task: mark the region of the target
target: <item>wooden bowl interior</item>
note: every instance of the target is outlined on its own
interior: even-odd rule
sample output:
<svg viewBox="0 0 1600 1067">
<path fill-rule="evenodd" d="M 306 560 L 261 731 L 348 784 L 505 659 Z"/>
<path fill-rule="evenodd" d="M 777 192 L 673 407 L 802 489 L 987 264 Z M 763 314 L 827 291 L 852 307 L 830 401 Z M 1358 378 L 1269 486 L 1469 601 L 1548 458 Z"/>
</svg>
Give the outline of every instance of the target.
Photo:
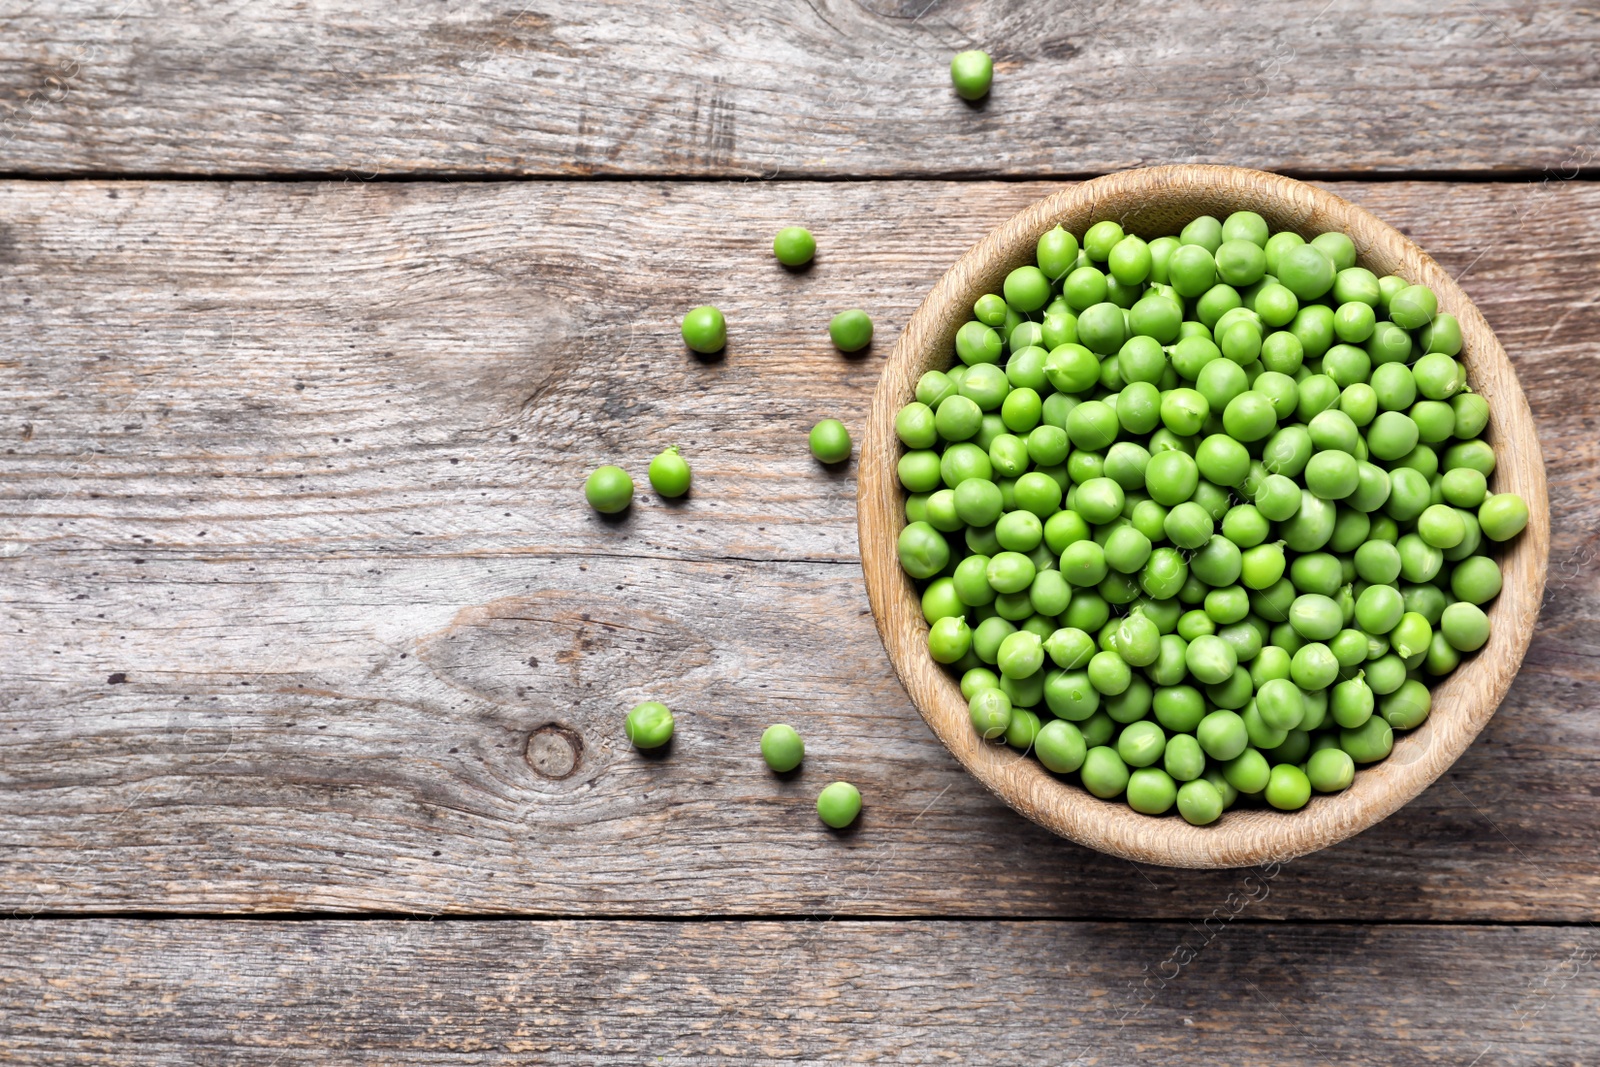
<svg viewBox="0 0 1600 1067">
<path fill-rule="evenodd" d="M 951 752 L 991 790 L 1028 818 L 1082 844 L 1137 861 L 1184 867 L 1231 867 L 1283 860 L 1335 843 L 1379 821 L 1416 796 L 1454 761 L 1492 716 L 1522 661 L 1541 602 L 1549 542 L 1549 519 L 1543 463 L 1532 418 L 1508 357 L 1481 314 L 1449 276 L 1407 238 L 1366 211 L 1324 190 L 1281 176 L 1230 167 L 1172 166 L 1119 173 L 1064 189 L 1030 206 L 997 228 L 957 262 L 916 310 L 891 354 L 876 392 L 861 453 L 858 518 L 864 574 L 877 627 L 897 672 L 927 723 Z M 1361 264 L 1381 275 L 1393 273 L 1433 288 L 1441 309 L 1460 319 L 1468 381 L 1491 405 L 1488 439 L 1499 456 L 1490 491 L 1520 493 L 1530 506 L 1529 529 L 1501 553 L 1505 589 L 1488 610 L 1493 630 L 1490 642 L 1433 690 L 1433 709 L 1426 724 L 1399 737 L 1389 759 L 1358 770 L 1354 784 L 1340 795 L 1317 796 L 1298 813 L 1236 808 L 1209 827 L 1193 827 L 1174 814 L 1157 819 L 1134 812 L 1122 801 L 1100 801 L 1075 783 L 1051 776 L 1030 756 L 976 738 L 956 680 L 930 660 L 916 586 L 899 567 L 894 543 L 906 521 L 895 466 L 902 449 L 893 431 L 894 414 L 913 397 L 921 373 L 953 364 L 954 337 L 980 294 L 998 291 L 1007 272 L 1032 260 L 1038 235 L 1058 224 L 1080 235 L 1093 222 L 1109 218 L 1147 239 L 1173 233 L 1199 214 L 1225 215 L 1246 208 L 1261 213 L 1274 230 L 1292 230 L 1308 238 L 1333 229 L 1351 236 Z"/>
</svg>

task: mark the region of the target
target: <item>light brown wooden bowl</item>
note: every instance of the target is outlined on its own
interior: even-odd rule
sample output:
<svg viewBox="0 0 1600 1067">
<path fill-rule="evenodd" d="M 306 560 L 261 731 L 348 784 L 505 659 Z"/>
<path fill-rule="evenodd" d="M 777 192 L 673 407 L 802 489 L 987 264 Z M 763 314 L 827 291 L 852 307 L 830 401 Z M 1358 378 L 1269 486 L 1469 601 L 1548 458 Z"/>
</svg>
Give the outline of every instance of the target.
<svg viewBox="0 0 1600 1067">
<path fill-rule="evenodd" d="M 912 316 L 890 356 L 876 391 L 860 456 L 858 522 L 866 585 L 879 633 L 903 684 L 931 729 L 968 770 L 1019 813 L 1074 841 L 1131 860 L 1179 867 L 1218 868 L 1285 860 L 1336 843 L 1376 823 L 1407 803 L 1443 773 L 1489 721 L 1521 664 L 1541 604 L 1549 546 L 1549 515 L 1544 467 L 1532 417 L 1509 359 L 1481 314 L 1452 279 L 1412 242 L 1372 214 L 1322 189 L 1270 173 L 1220 166 L 1178 165 L 1129 171 L 1070 186 L 1027 207 L 984 238 L 947 272 Z M 1424 725 L 1398 738 L 1390 758 L 1360 769 L 1348 791 L 1314 798 L 1301 812 L 1235 809 L 1207 828 L 1191 826 L 1174 813 L 1157 819 L 1132 811 L 1123 800 L 1105 801 L 1045 771 L 1035 759 L 976 737 L 956 680 L 929 658 L 918 593 L 897 561 L 896 540 L 906 521 L 895 465 L 902 450 L 893 429 L 895 413 L 912 399 L 920 374 L 952 365 L 954 336 L 980 294 L 998 291 L 1007 272 L 1032 260 L 1038 236 L 1057 224 L 1079 235 L 1096 220 L 1113 219 L 1146 239 L 1173 233 L 1198 214 L 1221 216 L 1240 209 L 1257 210 L 1275 230 L 1292 229 L 1308 239 L 1327 230 L 1343 231 L 1354 240 L 1362 266 L 1432 287 L 1443 310 L 1460 319 L 1464 361 L 1472 387 L 1490 402 L 1489 439 L 1500 460 L 1490 489 L 1521 494 L 1531 510 L 1527 531 L 1504 550 L 1504 590 L 1489 608 L 1492 639 L 1433 691 L 1433 711 Z"/>
</svg>

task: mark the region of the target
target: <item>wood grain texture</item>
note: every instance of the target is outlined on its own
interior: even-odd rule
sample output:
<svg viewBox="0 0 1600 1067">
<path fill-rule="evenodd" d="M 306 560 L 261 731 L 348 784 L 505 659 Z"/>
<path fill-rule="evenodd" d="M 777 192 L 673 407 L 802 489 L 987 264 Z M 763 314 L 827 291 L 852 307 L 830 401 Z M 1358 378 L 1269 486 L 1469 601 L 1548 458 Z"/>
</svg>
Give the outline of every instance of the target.
<svg viewBox="0 0 1600 1067">
<path fill-rule="evenodd" d="M 1261 876 L 1237 879 L 1205 924 L 970 923 L 280 922 L 106 921 L 11 923 L 0 960 L 0 1053 L 9 1064 L 146 1064 L 497 1063 L 1073 1063 L 1115 1067 L 1225 1063 L 1239 1067 L 1588 1063 L 1600 1034 L 1599 933 L 1592 928 L 1251 925 L 1249 919 L 1273 881 Z"/>
<path fill-rule="evenodd" d="M 1485 727 L 1519 670 L 1542 602 L 1549 553 L 1550 525 L 1544 466 L 1534 421 L 1507 355 L 1476 307 L 1438 264 L 1396 230 L 1361 208 L 1321 188 L 1273 174 L 1231 167 L 1181 166 L 1137 169 L 1095 179 L 1036 201 L 984 237 L 941 278 L 900 334 L 875 394 L 861 453 L 858 504 L 863 573 L 880 635 L 900 677 L 930 727 L 967 768 L 1018 811 L 1063 836 L 1137 862 L 1196 868 L 1233 867 L 1288 860 L 1345 839 L 1395 812 L 1437 779 Z M 1348 790 L 1315 798 L 1300 812 L 1240 808 L 1201 828 L 1173 818 L 1154 820 L 1119 802 L 1108 803 L 976 734 L 956 677 L 929 657 L 920 588 L 900 567 L 896 542 L 906 524 L 897 463 L 906 450 L 895 434 L 895 416 L 916 398 L 916 383 L 926 371 L 948 369 L 955 361 L 955 334 L 971 318 L 974 300 L 998 290 L 1011 270 L 1034 263 L 1039 235 L 1058 225 L 1080 236 L 1102 218 L 1117 220 L 1128 231 L 1152 239 L 1174 233 L 1196 216 L 1227 217 L 1235 211 L 1257 211 L 1275 231 L 1295 231 L 1308 240 L 1328 231 L 1349 235 L 1360 264 L 1379 276 L 1398 275 L 1437 293 L 1439 309 L 1460 319 L 1461 357 L 1472 387 L 1489 402 L 1491 425 L 1484 437 L 1498 452 L 1491 492 L 1519 494 L 1529 507 L 1527 530 L 1498 554 L 1505 588 L 1488 609 L 1493 631 L 1490 642 L 1432 690 L 1432 711 L 1424 724 L 1397 737 L 1391 757 L 1362 770 Z"/>
<path fill-rule="evenodd" d="M 889 344 L 946 265 L 997 223 L 1056 186 L 991 183 L 313 185 L 306 184 L 0 183 L 0 436 L 0 568 L 7 592 L 0 607 L 0 847 L 8 858 L 0 902 L 8 911 L 372 909 L 521 913 L 960 914 L 1196 917 L 1237 875 L 1146 870 L 1060 841 L 996 803 L 929 735 L 895 679 L 873 629 L 857 563 L 852 478 L 813 465 L 803 434 L 824 413 L 861 426 Z M 1600 628 L 1600 485 L 1592 378 L 1600 307 L 1587 301 L 1600 234 L 1600 190 L 1583 183 L 1513 185 L 1341 184 L 1339 192 L 1405 230 L 1460 281 L 1504 342 L 1528 394 L 1549 464 L 1553 554 L 1546 603 L 1522 673 L 1489 729 L 1441 781 L 1385 824 L 1285 869 L 1262 917 L 1593 920 L 1600 895 L 1594 665 Z M 682 444 L 698 479 L 687 503 L 665 507 L 643 492 L 629 517 L 604 523 L 581 504 L 581 476 L 603 461 L 635 470 L 669 441 Z M 620 744 L 621 712 L 646 694 L 674 703 L 684 722 L 669 758 L 643 761 Z M 732 344 L 722 361 L 695 361 L 676 343 L 674 314 L 708 298 L 728 311 Z M 868 797 L 862 828 L 839 838 L 819 830 L 809 801 L 831 777 L 853 779 Z M 799 726 L 812 754 L 797 780 L 774 781 L 756 759 L 755 738 L 774 719 Z M 881 339 L 864 359 L 841 359 L 826 343 L 827 316 L 855 304 L 873 312 Z M 779 220 L 810 223 L 823 249 L 812 271 L 792 276 L 773 265 L 766 247 Z"/>
<path fill-rule="evenodd" d="M 685 6 L 667 0 L 366 5 L 353 0 L 274 0 L 216 5 L 181 0 L 67 1 L 46 5 L 0 4 L 0 37 L 15 44 L 0 59 L 0 170 L 15 173 L 394 174 L 768 176 L 1071 176 L 1160 162 L 1212 162 L 1332 174 L 1372 170 L 1541 171 L 1568 177 L 1600 156 L 1600 23 L 1590 7 L 1523 0 L 1304 2 L 1081 0 L 1047 6 L 1010 0 L 731 0 Z M 992 50 L 998 67 L 993 93 L 978 107 L 955 98 L 947 70 L 952 53 L 975 46 Z"/>
</svg>

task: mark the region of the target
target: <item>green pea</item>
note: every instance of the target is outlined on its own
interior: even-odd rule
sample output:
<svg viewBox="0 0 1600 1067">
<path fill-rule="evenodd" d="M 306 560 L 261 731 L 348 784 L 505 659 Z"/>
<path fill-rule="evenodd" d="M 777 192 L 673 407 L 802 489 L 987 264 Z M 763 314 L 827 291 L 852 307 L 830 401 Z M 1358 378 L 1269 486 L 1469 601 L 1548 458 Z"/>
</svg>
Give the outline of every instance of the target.
<svg viewBox="0 0 1600 1067">
<path fill-rule="evenodd" d="M 1364 673 L 1334 685 L 1331 693 L 1329 709 L 1334 721 L 1342 728 L 1353 729 L 1361 726 L 1373 713 L 1375 706 L 1374 692 L 1366 682 Z"/>
<path fill-rule="evenodd" d="M 1180 814 L 1188 823 L 1198 826 L 1208 825 L 1218 819 L 1224 809 L 1223 797 L 1214 785 L 1206 778 L 1184 782 L 1176 791 L 1176 805 Z"/>
<path fill-rule="evenodd" d="M 1449 399 L 1458 393 L 1466 384 L 1465 369 L 1451 356 L 1440 353 L 1431 353 L 1423 356 L 1413 365 L 1412 372 L 1420 394 L 1429 400 L 1440 401 Z"/>
<path fill-rule="evenodd" d="M 1441 631 L 1451 647 L 1460 652 L 1474 652 L 1481 648 L 1489 639 L 1491 628 L 1489 619 L 1480 607 L 1470 602 L 1462 601 L 1450 605 L 1443 611 L 1441 619 Z"/>
<path fill-rule="evenodd" d="M 1427 687 L 1419 681 L 1409 679 L 1394 692 L 1381 698 L 1378 709 L 1382 720 L 1392 729 L 1412 729 L 1425 721 L 1431 709 L 1431 695 Z"/>
<path fill-rule="evenodd" d="M 992 327 L 978 321 L 969 321 L 958 330 L 955 341 L 956 354 L 963 364 L 968 366 L 997 363 L 1003 350 L 1003 342 L 999 333 Z"/>
<path fill-rule="evenodd" d="M 1293 292 L 1300 301 L 1304 302 L 1318 299 L 1332 288 L 1336 272 L 1333 264 L 1320 248 L 1313 244 L 1293 247 L 1281 253 L 1275 273 L 1279 281 Z"/>
<path fill-rule="evenodd" d="M 1379 306 L 1381 295 L 1378 280 L 1374 274 L 1365 268 L 1348 265 L 1336 273 L 1333 289 L 1334 298 L 1342 307 L 1354 304 L 1365 306 L 1369 309 Z"/>
<path fill-rule="evenodd" d="M 591 507 L 603 514 L 615 514 L 627 509 L 631 503 L 634 486 L 631 477 L 619 467 L 609 465 L 598 468 L 589 475 L 585 483 L 585 496 Z"/>
<path fill-rule="evenodd" d="M 1098 711 L 1078 724 L 1089 749 L 1107 745 L 1117 730 L 1117 724 L 1103 711 Z"/>
<path fill-rule="evenodd" d="M 1504 542 L 1514 537 L 1526 527 L 1529 516 L 1527 504 L 1518 494 L 1502 493 L 1489 496 L 1478 509 L 1478 521 L 1483 535 L 1493 541 Z"/>
<path fill-rule="evenodd" d="M 652 750 L 665 745 L 673 736 L 675 721 L 672 713 L 662 702 L 648 701 L 636 705 L 626 716 L 624 726 L 627 739 L 640 750 Z"/>
<path fill-rule="evenodd" d="M 1265 790 L 1266 801 L 1273 807 L 1283 811 L 1293 811 L 1304 807 L 1309 800 L 1312 788 L 1307 774 L 1291 764 L 1280 764 L 1272 768 Z"/>
<path fill-rule="evenodd" d="M 773 253 L 783 266 L 793 268 L 800 267 L 810 262 L 815 254 L 816 244 L 814 237 L 808 230 L 796 225 L 779 229 L 773 240 Z"/>
<path fill-rule="evenodd" d="M 1163 752 L 1163 768 L 1170 777 L 1179 782 L 1198 780 L 1205 770 L 1206 758 L 1196 738 L 1188 734 L 1177 734 L 1166 740 Z"/>
<path fill-rule="evenodd" d="M 1432 636 L 1432 627 L 1426 617 L 1415 611 L 1406 611 L 1389 636 L 1391 646 L 1400 657 L 1407 658 L 1424 653 Z"/>
<path fill-rule="evenodd" d="M 1116 651 L 1100 651 L 1092 657 L 1087 668 L 1087 674 L 1091 684 L 1104 696 L 1116 696 L 1126 691 L 1132 683 L 1132 674 L 1129 665 Z"/>
<path fill-rule="evenodd" d="M 1254 748 L 1247 748 L 1239 755 L 1231 760 L 1226 761 L 1222 769 L 1227 782 L 1242 794 L 1257 794 L 1265 790 L 1269 782 L 1270 766 L 1260 751 Z"/>
<path fill-rule="evenodd" d="M 1274 679 L 1266 682 L 1256 691 L 1255 702 L 1256 709 L 1263 722 L 1275 729 L 1290 730 L 1299 727 L 1305 716 L 1305 703 L 1301 693 L 1294 683 L 1286 679 Z"/>
<path fill-rule="evenodd" d="M 1459 392 L 1451 399 L 1451 406 L 1455 417 L 1454 436 L 1461 439 L 1475 439 L 1486 428 L 1490 413 L 1488 402 L 1479 394 L 1468 392 Z"/>
<path fill-rule="evenodd" d="M 1224 708 L 1206 714 L 1196 728 L 1196 738 L 1208 757 L 1221 761 L 1231 760 L 1243 752 L 1248 744 L 1248 734 L 1244 721 L 1236 712 Z"/>
<path fill-rule="evenodd" d="M 999 688 L 980 690 L 969 699 L 969 716 L 977 733 L 985 740 L 993 740 L 1003 737 L 1011 721 L 1012 705 L 1009 697 Z"/>
<path fill-rule="evenodd" d="M 1348 753 L 1337 747 L 1328 747 L 1312 753 L 1306 767 L 1306 775 L 1309 783 L 1317 792 L 1328 793 L 1338 792 L 1348 787 L 1353 780 L 1355 768 L 1353 761 Z"/>
<path fill-rule="evenodd" d="M 1494 560 L 1481 556 L 1474 556 L 1463 560 L 1455 567 L 1450 576 L 1451 591 L 1459 600 L 1472 604 L 1483 605 L 1498 595 L 1502 587 L 1502 576 L 1499 566 Z"/>
<path fill-rule="evenodd" d="M 1043 641 L 1030 630 L 1022 629 L 1008 636 L 1001 642 L 997 655 L 997 664 L 1002 677 L 1027 678 L 1039 671 L 1044 663 Z"/>
<path fill-rule="evenodd" d="M 690 310 L 683 318 L 680 329 L 682 338 L 689 349 L 699 354 L 714 354 L 726 348 L 726 324 L 723 314 L 715 306 L 705 305 Z"/>
<path fill-rule="evenodd" d="M 1049 770 L 1059 775 L 1076 771 L 1083 765 L 1088 750 L 1083 736 L 1077 725 L 1061 719 L 1053 719 L 1041 727 L 1034 739 L 1034 750 L 1041 763 Z"/>
<path fill-rule="evenodd" d="M 1101 694 L 1090 682 L 1087 672 L 1082 670 L 1061 670 L 1047 673 L 1044 686 L 1044 699 L 1047 707 L 1060 719 L 1078 722 L 1086 720 L 1100 710 Z"/>
<path fill-rule="evenodd" d="M 1418 329 L 1427 325 L 1437 312 L 1437 300 L 1431 289 L 1421 285 L 1410 285 L 1396 293 L 1388 303 L 1389 317 L 1396 325 L 1407 330 Z"/>
<path fill-rule="evenodd" d="M 846 461 L 851 456 L 852 442 L 849 434 L 843 423 L 835 419 L 824 419 L 816 424 L 810 432 L 809 439 L 810 450 L 817 460 L 826 464 L 833 464 Z"/>
<path fill-rule="evenodd" d="M 1183 244 L 1171 254 L 1167 264 L 1170 283 L 1178 295 L 1187 298 L 1197 298 L 1213 286 L 1217 280 L 1216 263 L 1210 250 L 1200 244 Z"/>
<path fill-rule="evenodd" d="M 950 67 L 951 80 L 958 96 L 969 102 L 981 99 L 988 94 L 993 79 L 993 63 L 991 57 L 981 50 L 971 50 L 958 53 L 952 59 Z"/>
<path fill-rule="evenodd" d="M 1079 251 L 1078 243 L 1074 235 L 1058 225 L 1039 237 L 1036 247 L 1036 264 L 1050 281 L 1059 281 L 1076 263 Z"/>
<path fill-rule="evenodd" d="M 1102 745 L 1089 748 L 1082 763 L 1080 773 L 1084 787 L 1092 794 L 1103 799 L 1112 799 L 1124 793 L 1129 781 L 1129 769 L 1114 749 Z"/>
<path fill-rule="evenodd" d="M 1393 727 L 1380 715 L 1373 715 L 1360 726 L 1352 729 L 1341 729 L 1339 734 L 1340 748 L 1348 754 L 1355 763 L 1372 763 L 1386 758 L 1393 749 Z"/>
<path fill-rule="evenodd" d="M 1027 752 L 1033 748 L 1042 727 L 1038 715 L 1025 707 L 1014 707 L 1010 723 L 1005 734 L 1005 743 L 1021 751 Z"/>
<path fill-rule="evenodd" d="M 1317 641 L 1309 641 L 1293 653 L 1291 660 L 1291 680 L 1303 690 L 1322 690 L 1333 684 L 1337 677 L 1340 669 L 1337 659 L 1327 645 Z"/>
<path fill-rule="evenodd" d="M 1135 235 L 1126 235 L 1116 242 L 1109 252 L 1107 259 L 1109 271 L 1116 280 L 1125 285 L 1136 286 L 1148 279 L 1152 266 L 1152 257 L 1147 243 Z"/>
<path fill-rule="evenodd" d="M 847 828 L 858 818 L 862 805 L 862 797 L 856 786 L 846 782 L 832 782 L 818 794 L 817 807 L 819 818 L 829 827 L 837 830 Z"/>
<path fill-rule="evenodd" d="M 963 672 L 960 682 L 960 689 L 963 699 L 970 701 L 973 696 L 984 689 L 999 688 L 1001 679 L 995 672 L 985 667 L 973 667 Z"/>
<path fill-rule="evenodd" d="M 948 562 L 950 553 L 949 547 L 942 535 L 926 522 L 915 522 L 909 524 L 902 530 L 897 543 L 898 557 L 903 568 L 914 578 L 929 578 L 942 571 Z"/>
<path fill-rule="evenodd" d="M 763 758 L 771 770 L 777 773 L 786 773 L 796 768 L 804 759 L 804 744 L 800 735 L 793 727 L 786 724 L 774 724 L 767 727 L 760 740 L 760 748 Z"/>
<path fill-rule="evenodd" d="M 1379 321 L 1364 346 L 1374 366 L 1395 363 L 1407 363 L 1411 357 L 1413 350 L 1413 343 L 1411 335 L 1403 329 L 1391 322 Z"/>
<path fill-rule="evenodd" d="M 1130 807 L 1144 814 L 1160 815 L 1170 810 L 1176 800 L 1177 786 L 1172 777 L 1163 770 L 1155 767 L 1142 767 L 1132 772 L 1126 786 L 1127 797 Z"/>
<path fill-rule="evenodd" d="M 931 657 L 937 662 L 945 664 L 954 664 L 966 655 L 971 647 L 972 633 L 964 617 L 960 616 L 946 616 L 935 621 L 929 629 L 928 646 Z"/>
<path fill-rule="evenodd" d="M 1384 411 L 1394 411 L 1403 412 L 1410 408 L 1416 399 L 1415 379 L 1404 363 L 1389 363 L 1375 367 L 1371 376 L 1370 383 L 1378 407 Z"/>
<path fill-rule="evenodd" d="M 832 318 L 829 325 L 830 336 L 835 346 L 840 352 L 848 354 L 858 352 L 870 346 L 873 335 L 873 324 L 866 312 L 860 309 L 851 309 L 839 313 Z"/>
<path fill-rule="evenodd" d="M 1126 765 L 1140 768 L 1152 766 L 1161 759 L 1166 745 L 1166 735 L 1160 726 L 1148 720 L 1133 721 L 1124 728 L 1116 743 L 1116 751 Z"/>
<path fill-rule="evenodd" d="M 943 577 L 930 582 L 923 592 L 921 603 L 924 618 L 931 625 L 942 618 L 953 616 L 965 617 L 967 605 L 960 599 L 953 577 Z"/>
</svg>

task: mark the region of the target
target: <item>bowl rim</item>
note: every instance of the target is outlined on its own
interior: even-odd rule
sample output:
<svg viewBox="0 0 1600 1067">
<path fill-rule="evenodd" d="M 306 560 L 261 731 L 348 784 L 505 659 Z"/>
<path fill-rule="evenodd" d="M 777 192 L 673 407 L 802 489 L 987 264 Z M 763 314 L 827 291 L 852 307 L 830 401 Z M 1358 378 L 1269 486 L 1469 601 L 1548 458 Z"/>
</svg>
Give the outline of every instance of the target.
<svg viewBox="0 0 1600 1067">
<path fill-rule="evenodd" d="M 1123 171 L 1065 187 L 1023 208 L 982 238 L 943 275 L 911 316 L 887 360 L 873 398 L 859 457 L 858 531 L 864 576 L 874 621 L 897 674 L 929 728 L 971 774 L 1018 812 L 1063 837 L 1128 860 L 1176 867 L 1225 868 L 1280 862 L 1341 841 L 1382 820 L 1422 792 L 1454 762 L 1492 717 L 1521 665 L 1542 602 L 1550 534 L 1545 470 L 1532 415 L 1509 358 L 1483 316 L 1454 280 L 1412 241 L 1368 211 L 1324 189 L 1282 175 L 1236 167 L 1181 164 Z M 1305 237 L 1337 229 L 1353 238 L 1361 265 L 1432 287 L 1441 310 L 1459 318 L 1463 337 L 1462 359 L 1472 387 L 1489 401 L 1492 415 L 1485 435 L 1497 452 L 1492 491 L 1520 493 L 1529 505 L 1528 529 L 1502 551 L 1504 588 L 1488 610 L 1493 629 L 1489 643 L 1433 689 L 1433 708 L 1425 724 L 1398 737 L 1389 758 L 1359 768 L 1353 786 L 1338 794 L 1317 795 L 1299 812 L 1236 808 L 1208 827 L 1192 826 L 1173 813 L 1157 818 L 1135 812 L 1121 799 L 1101 801 L 1075 783 L 1050 774 L 1029 754 L 979 740 L 972 729 L 957 681 L 926 654 L 926 629 L 913 583 L 897 564 L 896 539 L 906 520 L 895 466 L 900 447 L 893 428 L 895 412 L 914 397 L 915 382 L 925 370 L 952 364 L 954 335 L 977 296 L 998 290 L 1006 271 L 1031 261 L 1038 236 L 1058 224 L 1081 235 L 1089 222 L 1113 217 L 1148 238 L 1202 212 L 1250 209 L 1262 213 L 1275 230 L 1291 228 Z"/>
</svg>

